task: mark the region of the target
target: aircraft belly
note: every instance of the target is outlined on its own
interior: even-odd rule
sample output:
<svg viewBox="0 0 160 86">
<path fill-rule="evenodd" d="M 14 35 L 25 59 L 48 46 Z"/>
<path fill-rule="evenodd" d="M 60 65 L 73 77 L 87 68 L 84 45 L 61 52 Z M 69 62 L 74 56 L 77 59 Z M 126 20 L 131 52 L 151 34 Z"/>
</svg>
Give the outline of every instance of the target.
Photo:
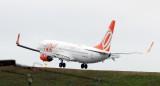
<svg viewBox="0 0 160 86">
<path fill-rule="evenodd" d="M 86 56 L 84 55 L 78 55 L 80 56 L 79 58 L 78 56 L 76 60 L 81 63 L 94 63 L 102 61 L 105 59 L 103 55 L 90 53 L 90 54 Z"/>
</svg>

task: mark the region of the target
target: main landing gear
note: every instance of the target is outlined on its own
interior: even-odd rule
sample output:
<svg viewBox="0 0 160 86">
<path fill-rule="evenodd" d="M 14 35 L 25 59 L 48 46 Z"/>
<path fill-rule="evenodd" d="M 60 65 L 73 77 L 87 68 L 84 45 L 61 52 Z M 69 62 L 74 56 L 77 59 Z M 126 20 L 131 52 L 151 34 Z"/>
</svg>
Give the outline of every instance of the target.
<svg viewBox="0 0 160 86">
<path fill-rule="evenodd" d="M 63 61 L 64 60 L 60 59 L 61 60 L 61 64 L 60 62 L 59 65 L 60 69 L 61 67 L 65 68 L 66 66 L 65 62 L 64 64 Z"/>
<path fill-rule="evenodd" d="M 82 65 L 81 63 L 81 67 L 83 70 L 83 68 L 87 69 L 88 65 L 83 63 Z"/>
</svg>

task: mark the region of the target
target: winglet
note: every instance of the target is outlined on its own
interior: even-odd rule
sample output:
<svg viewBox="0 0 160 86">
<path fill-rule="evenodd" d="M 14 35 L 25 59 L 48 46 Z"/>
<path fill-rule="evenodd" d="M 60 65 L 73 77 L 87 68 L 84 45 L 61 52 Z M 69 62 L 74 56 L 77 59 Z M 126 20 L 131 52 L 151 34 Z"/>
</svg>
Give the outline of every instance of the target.
<svg viewBox="0 0 160 86">
<path fill-rule="evenodd" d="M 19 44 L 19 42 L 20 34 L 19 32 L 18 37 L 16 43 L 18 46 Z"/>
<path fill-rule="evenodd" d="M 147 51 L 147 53 L 150 53 L 152 47 L 154 43 L 153 41 L 150 47 Z"/>
</svg>

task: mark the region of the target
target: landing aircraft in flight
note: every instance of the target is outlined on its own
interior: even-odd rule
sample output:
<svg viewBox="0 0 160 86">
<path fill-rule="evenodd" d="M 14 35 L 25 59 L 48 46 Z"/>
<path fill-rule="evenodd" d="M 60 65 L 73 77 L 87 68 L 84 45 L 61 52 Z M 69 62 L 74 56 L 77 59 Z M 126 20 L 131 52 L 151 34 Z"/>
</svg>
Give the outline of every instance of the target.
<svg viewBox="0 0 160 86">
<path fill-rule="evenodd" d="M 87 69 L 88 65 L 87 64 L 93 63 L 102 62 L 107 59 L 110 59 L 115 60 L 115 58 L 119 58 L 120 56 L 120 54 L 134 54 L 139 52 L 125 53 L 111 53 L 110 51 L 112 35 L 113 35 L 115 23 L 115 20 L 113 20 L 110 25 L 108 30 L 101 42 L 97 45 L 93 47 L 86 46 L 84 45 L 80 45 L 72 43 L 63 42 L 59 41 L 49 40 L 42 41 L 39 46 L 38 49 L 34 49 L 29 47 L 24 46 L 19 43 L 20 35 L 21 34 L 18 34 L 17 43 L 16 41 L 17 46 L 28 49 L 33 51 L 41 53 L 40 54 L 40 59 L 44 61 L 48 61 L 49 62 L 53 60 L 53 58 L 58 58 L 61 62 L 59 63 L 59 67 L 61 67 L 65 68 L 66 66 L 66 64 L 62 61 L 72 61 L 81 63 L 81 67 L 83 70 L 83 68 Z M 152 46 L 151 46 L 149 50 L 147 51 L 149 52 Z M 153 46 L 153 43 L 152 44 Z"/>
</svg>

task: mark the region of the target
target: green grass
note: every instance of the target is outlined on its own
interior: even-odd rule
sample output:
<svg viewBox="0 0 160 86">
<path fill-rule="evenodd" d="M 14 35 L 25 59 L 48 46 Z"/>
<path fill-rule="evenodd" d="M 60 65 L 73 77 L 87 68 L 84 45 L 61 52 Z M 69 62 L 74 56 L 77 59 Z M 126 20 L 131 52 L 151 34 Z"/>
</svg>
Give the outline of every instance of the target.
<svg viewBox="0 0 160 86">
<path fill-rule="evenodd" d="M 33 81 L 32 84 L 32 86 L 160 86 L 160 73 L 142 72 L 132 72 L 114 71 L 101 71 L 83 70 L 65 69 L 47 68 L 48 69 L 43 68 L 39 68 L 27 69 L 11 66 L 8 66 L 4 67 L 0 67 L 0 86 L 28 86 L 28 78 L 27 74 L 30 74 Z"/>
</svg>

